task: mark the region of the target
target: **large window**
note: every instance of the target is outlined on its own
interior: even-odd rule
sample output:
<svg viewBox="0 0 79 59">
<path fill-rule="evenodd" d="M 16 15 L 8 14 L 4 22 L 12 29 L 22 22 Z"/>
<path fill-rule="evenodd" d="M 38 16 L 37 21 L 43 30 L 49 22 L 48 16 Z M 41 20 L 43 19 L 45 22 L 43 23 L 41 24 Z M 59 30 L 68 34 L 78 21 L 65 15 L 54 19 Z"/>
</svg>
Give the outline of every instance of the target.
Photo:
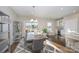
<svg viewBox="0 0 79 59">
<path fill-rule="evenodd" d="M 36 20 L 31 19 L 30 22 L 27 22 L 26 25 L 27 28 L 32 28 L 33 29 L 38 27 L 38 21 Z"/>
<path fill-rule="evenodd" d="M 8 30 L 8 24 L 0 24 L 0 32 L 7 32 Z"/>
<path fill-rule="evenodd" d="M 52 30 L 52 23 L 50 22 L 47 23 L 48 31 L 49 32 L 53 31 Z"/>
</svg>

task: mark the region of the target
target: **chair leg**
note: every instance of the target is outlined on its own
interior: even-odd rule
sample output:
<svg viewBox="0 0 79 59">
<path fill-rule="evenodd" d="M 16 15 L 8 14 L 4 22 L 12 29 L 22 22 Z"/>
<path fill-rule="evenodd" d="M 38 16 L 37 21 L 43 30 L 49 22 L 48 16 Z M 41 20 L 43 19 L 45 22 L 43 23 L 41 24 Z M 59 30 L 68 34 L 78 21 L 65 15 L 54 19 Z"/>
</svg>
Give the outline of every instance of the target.
<svg viewBox="0 0 79 59">
<path fill-rule="evenodd" d="M 45 46 L 42 51 L 44 53 L 45 53 L 46 47 L 47 46 Z"/>
</svg>

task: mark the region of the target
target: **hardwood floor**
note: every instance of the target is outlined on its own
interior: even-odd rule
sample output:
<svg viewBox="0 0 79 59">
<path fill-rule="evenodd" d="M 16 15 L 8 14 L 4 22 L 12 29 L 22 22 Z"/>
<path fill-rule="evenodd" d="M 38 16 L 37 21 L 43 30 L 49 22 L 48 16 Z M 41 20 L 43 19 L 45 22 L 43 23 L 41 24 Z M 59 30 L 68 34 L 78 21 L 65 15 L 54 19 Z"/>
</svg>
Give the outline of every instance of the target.
<svg viewBox="0 0 79 59">
<path fill-rule="evenodd" d="M 13 53 L 14 52 L 16 48 L 19 43 L 19 40 L 18 42 L 14 42 L 11 46 L 10 51 L 10 53 Z M 8 52 L 9 49 L 8 48 L 5 52 L 5 53 Z"/>
<path fill-rule="evenodd" d="M 72 48 L 68 48 L 63 46 L 59 44 L 54 42 L 51 42 L 51 41 L 47 40 L 47 42 L 49 42 L 49 43 L 46 43 L 48 46 L 51 46 L 52 48 L 54 48 L 54 52 L 57 52 L 57 53 L 74 53 L 75 51 Z M 50 43 L 50 44 L 49 44 Z"/>
<path fill-rule="evenodd" d="M 55 36 L 50 36 L 48 40 L 50 40 L 54 42 L 63 46 L 65 46 L 65 40 L 66 39 Z"/>
<path fill-rule="evenodd" d="M 19 43 L 20 42 L 14 42 L 11 46 L 11 53 L 13 53 Z"/>
</svg>

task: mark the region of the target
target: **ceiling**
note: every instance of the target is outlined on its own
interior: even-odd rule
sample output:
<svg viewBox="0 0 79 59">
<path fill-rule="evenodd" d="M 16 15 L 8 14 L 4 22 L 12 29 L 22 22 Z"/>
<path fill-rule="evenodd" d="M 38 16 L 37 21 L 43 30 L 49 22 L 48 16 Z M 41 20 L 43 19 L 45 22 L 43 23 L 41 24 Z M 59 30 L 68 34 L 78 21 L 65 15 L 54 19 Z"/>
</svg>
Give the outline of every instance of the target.
<svg viewBox="0 0 79 59">
<path fill-rule="evenodd" d="M 11 8 L 20 16 L 35 16 L 39 17 L 48 18 L 57 19 L 65 16 L 73 13 L 79 12 L 79 7 L 77 6 L 12 6 Z"/>
</svg>

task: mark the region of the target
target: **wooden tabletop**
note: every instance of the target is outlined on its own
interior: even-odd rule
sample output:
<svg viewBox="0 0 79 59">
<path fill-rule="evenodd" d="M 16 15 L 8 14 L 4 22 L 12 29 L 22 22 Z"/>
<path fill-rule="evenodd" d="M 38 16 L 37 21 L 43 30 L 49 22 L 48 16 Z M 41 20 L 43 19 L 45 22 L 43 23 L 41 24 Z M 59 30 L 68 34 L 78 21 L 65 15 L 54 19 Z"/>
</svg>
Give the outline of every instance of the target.
<svg viewBox="0 0 79 59">
<path fill-rule="evenodd" d="M 49 37 L 42 35 L 33 35 L 31 36 L 27 36 L 27 39 L 30 40 L 36 40 L 43 39 L 47 39 Z"/>
<path fill-rule="evenodd" d="M 58 51 L 62 53 L 74 53 L 74 50 L 70 48 L 65 47 L 54 42 L 53 42 L 46 40 L 46 43 L 44 43 L 52 47 Z"/>
</svg>

